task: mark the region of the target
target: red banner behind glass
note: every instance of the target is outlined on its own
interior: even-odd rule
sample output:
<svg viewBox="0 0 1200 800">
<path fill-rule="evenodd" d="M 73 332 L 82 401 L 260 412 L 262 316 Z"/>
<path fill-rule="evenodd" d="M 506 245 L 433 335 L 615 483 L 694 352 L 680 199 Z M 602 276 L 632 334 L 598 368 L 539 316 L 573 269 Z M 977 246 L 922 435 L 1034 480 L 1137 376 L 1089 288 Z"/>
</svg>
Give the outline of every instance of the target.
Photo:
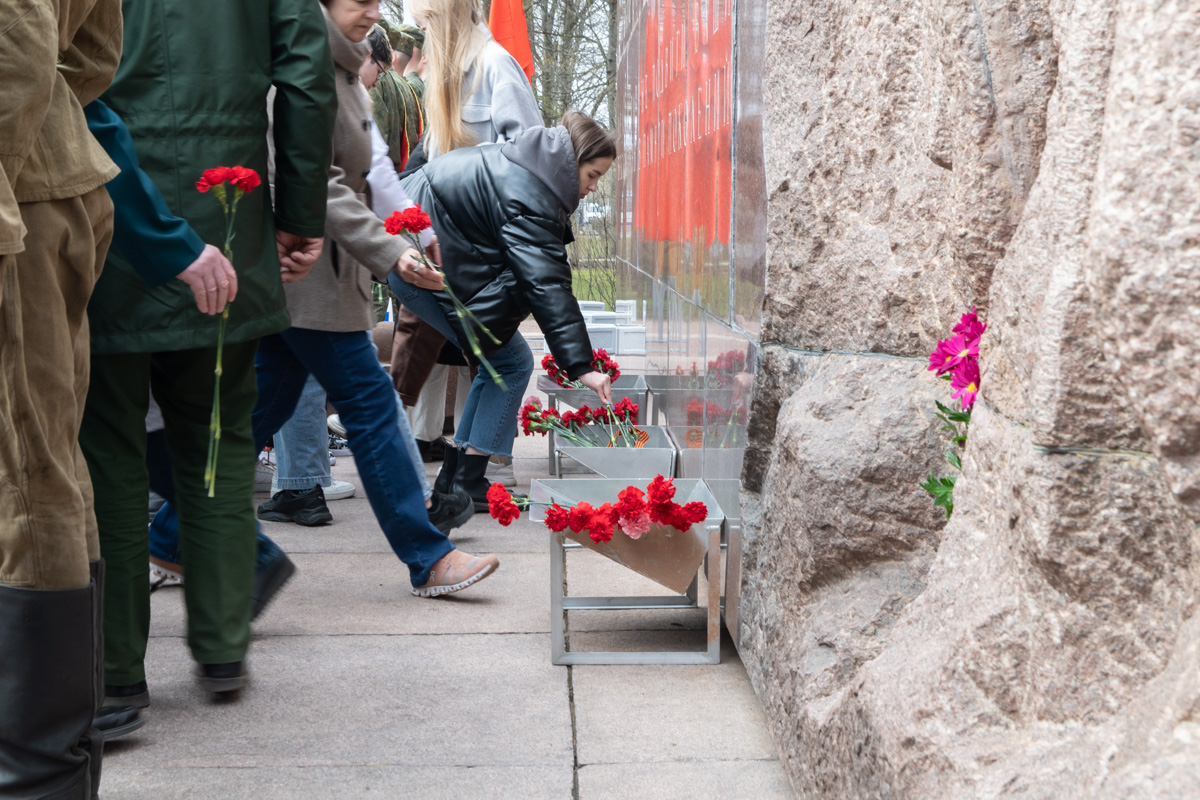
<svg viewBox="0 0 1200 800">
<path fill-rule="evenodd" d="M 639 140 L 635 224 L 645 240 L 691 242 L 701 247 L 729 242 L 731 193 L 732 69 L 732 0 L 657 0 L 650 4 L 645 22 L 645 43 L 643 68 L 638 95 Z"/>
</svg>

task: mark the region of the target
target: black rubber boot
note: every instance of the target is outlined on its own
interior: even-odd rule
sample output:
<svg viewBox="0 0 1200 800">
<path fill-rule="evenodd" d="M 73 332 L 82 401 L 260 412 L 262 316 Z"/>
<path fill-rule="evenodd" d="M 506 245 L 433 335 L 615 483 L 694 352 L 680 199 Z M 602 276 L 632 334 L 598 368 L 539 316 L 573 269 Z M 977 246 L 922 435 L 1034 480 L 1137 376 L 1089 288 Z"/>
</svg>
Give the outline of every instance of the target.
<svg viewBox="0 0 1200 800">
<path fill-rule="evenodd" d="M 102 603 L 94 579 L 89 587 L 65 590 L 33 590 L 0 585 L 0 797 L 27 798 L 51 797 L 60 800 L 91 800 L 98 795 L 103 740 L 90 724 L 103 696 Z"/>
<path fill-rule="evenodd" d="M 433 487 L 434 491 L 443 494 L 453 494 L 452 487 L 458 468 L 460 451 L 446 443 L 444 451 L 442 466 L 438 474 Z"/>
</svg>

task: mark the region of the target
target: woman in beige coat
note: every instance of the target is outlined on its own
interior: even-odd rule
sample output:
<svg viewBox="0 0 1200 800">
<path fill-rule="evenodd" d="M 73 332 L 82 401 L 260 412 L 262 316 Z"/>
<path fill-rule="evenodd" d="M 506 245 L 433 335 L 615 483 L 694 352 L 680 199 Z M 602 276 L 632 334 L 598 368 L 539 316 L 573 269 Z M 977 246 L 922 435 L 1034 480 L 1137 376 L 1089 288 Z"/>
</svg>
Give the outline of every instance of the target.
<svg viewBox="0 0 1200 800">
<path fill-rule="evenodd" d="M 371 277 L 386 280 L 405 248 L 405 240 L 388 235 L 370 205 L 367 175 L 372 165 L 371 128 L 373 124 L 369 100 L 359 81 L 359 69 L 370 51 L 364 37 L 380 18 L 377 0 L 322 0 L 336 75 L 338 110 L 334 133 L 333 161 L 329 170 L 325 249 L 307 279 L 288 285 L 287 297 L 293 328 L 261 341 L 258 359 L 259 404 L 254 415 L 254 435 L 261 446 L 290 416 L 309 373 L 316 377 L 339 412 L 361 479 L 377 519 L 395 553 L 409 566 L 414 595 L 433 596 L 461 590 L 494 572 L 499 563 L 494 554 L 476 557 L 458 550 L 430 520 L 461 524 L 474 510 L 466 498 L 436 492 L 427 513 L 418 475 L 399 430 L 394 390 L 378 361 L 368 332 L 373 326 L 370 297 Z"/>
</svg>

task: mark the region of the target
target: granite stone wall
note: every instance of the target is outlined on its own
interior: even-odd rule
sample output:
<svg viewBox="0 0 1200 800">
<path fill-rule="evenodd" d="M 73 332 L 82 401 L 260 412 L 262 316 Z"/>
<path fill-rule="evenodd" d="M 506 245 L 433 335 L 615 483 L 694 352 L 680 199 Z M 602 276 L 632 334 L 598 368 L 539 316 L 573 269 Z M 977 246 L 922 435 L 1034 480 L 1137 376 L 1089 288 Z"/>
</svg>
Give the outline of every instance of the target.
<svg viewBox="0 0 1200 800">
<path fill-rule="evenodd" d="M 1200 797 L 1200 556 L 1200 108 L 1200 2 L 1190 0 L 770 0 L 763 82 L 763 143 L 768 201 L 764 321 L 745 472 L 740 648 L 797 791 L 802 798 Z M 917 485 L 931 470 L 946 472 L 933 402 L 949 392 L 925 370 L 924 356 L 970 306 L 979 306 L 991 324 L 983 340 L 983 382 L 949 524 Z"/>
</svg>

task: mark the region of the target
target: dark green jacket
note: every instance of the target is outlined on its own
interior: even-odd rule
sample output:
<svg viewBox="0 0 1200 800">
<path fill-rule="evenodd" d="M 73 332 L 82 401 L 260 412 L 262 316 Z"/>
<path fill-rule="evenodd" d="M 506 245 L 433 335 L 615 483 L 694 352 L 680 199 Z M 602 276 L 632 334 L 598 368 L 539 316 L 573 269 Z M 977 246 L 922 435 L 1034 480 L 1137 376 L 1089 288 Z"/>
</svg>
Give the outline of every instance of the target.
<svg viewBox="0 0 1200 800">
<path fill-rule="evenodd" d="M 187 220 L 203 240 L 221 247 L 226 225 L 216 198 L 196 191 L 195 184 L 207 167 L 240 165 L 257 169 L 264 183 L 238 204 L 233 262 L 240 282 L 237 300 L 231 305 L 226 341 L 242 342 L 285 329 L 289 325 L 274 242 L 275 228 L 301 236 L 323 236 L 327 179 L 336 106 L 333 70 L 320 4 L 307 0 L 124 0 L 125 38 L 122 60 L 113 84 L 102 98 L 130 129 L 142 167 L 162 193 L 171 212 Z M 188 285 L 174 279 L 151 289 L 119 254 L 110 253 L 88 308 L 93 352 L 104 354 L 166 351 L 216 346 L 218 319 L 199 313 Z M 274 100 L 275 208 L 267 184 L 267 93 L 273 84 L 277 89 Z"/>
</svg>

